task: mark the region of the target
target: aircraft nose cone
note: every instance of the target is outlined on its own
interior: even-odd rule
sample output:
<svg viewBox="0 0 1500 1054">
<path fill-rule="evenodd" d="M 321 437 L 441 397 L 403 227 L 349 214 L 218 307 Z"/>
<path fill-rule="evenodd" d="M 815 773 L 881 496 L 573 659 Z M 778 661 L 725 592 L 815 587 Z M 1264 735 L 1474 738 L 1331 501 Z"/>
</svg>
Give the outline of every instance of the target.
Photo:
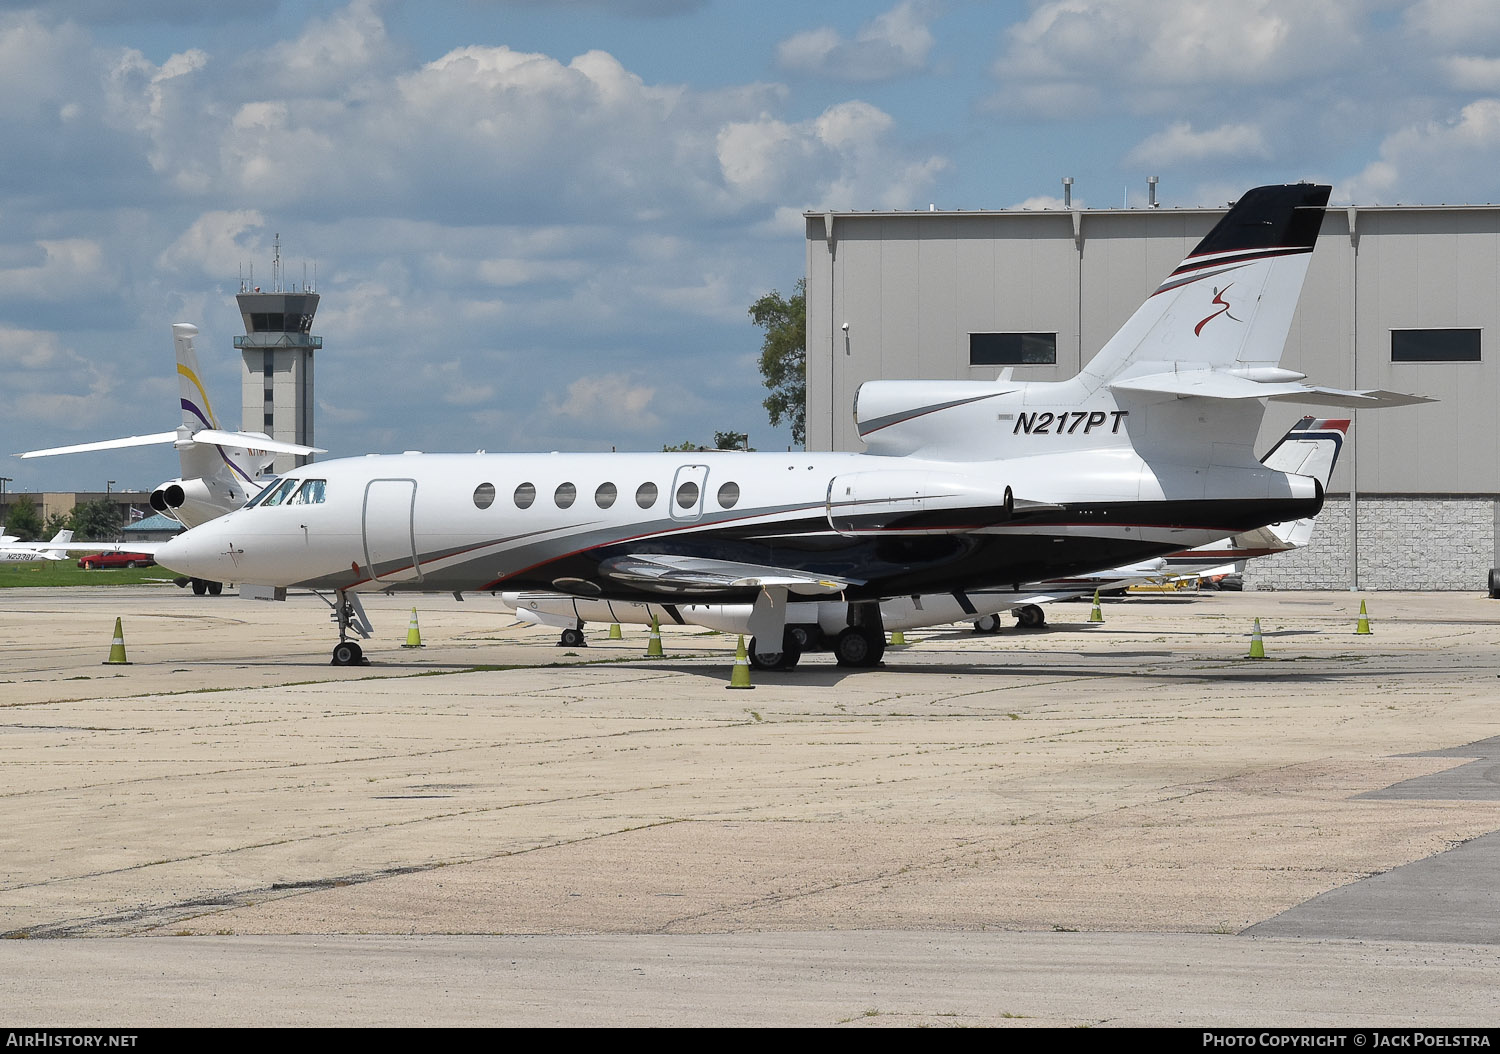
<svg viewBox="0 0 1500 1054">
<path fill-rule="evenodd" d="M 206 544 L 204 539 L 193 537 L 196 532 L 191 530 L 168 541 L 158 549 L 155 557 L 158 564 L 178 573 L 192 577 L 211 578 L 216 574 L 219 553 L 211 551 L 214 547 Z"/>
</svg>

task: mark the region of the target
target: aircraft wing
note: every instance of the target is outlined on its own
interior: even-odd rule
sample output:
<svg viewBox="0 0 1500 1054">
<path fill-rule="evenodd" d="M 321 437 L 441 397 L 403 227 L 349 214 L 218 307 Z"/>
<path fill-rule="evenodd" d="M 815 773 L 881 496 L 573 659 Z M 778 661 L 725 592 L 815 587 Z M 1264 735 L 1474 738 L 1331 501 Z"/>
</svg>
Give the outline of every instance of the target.
<svg viewBox="0 0 1500 1054">
<path fill-rule="evenodd" d="M 1179 372 L 1152 374 L 1115 380 L 1108 383 L 1111 389 L 1219 399 L 1263 399 L 1344 407 L 1353 409 L 1413 405 L 1435 401 L 1429 398 L 1381 390 L 1345 390 L 1308 384 L 1295 380 L 1261 380 L 1220 370 L 1189 370 Z"/>
<path fill-rule="evenodd" d="M 66 542 L 29 542 L 24 544 L 28 549 L 47 552 L 60 552 L 99 553 L 124 552 L 154 555 L 165 542 L 138 542 L 120 541 L 116 542 L 88 541 L 70 541 Z"/>
<path fill-rule="evenodd" d="M 839 593 L 852 584 L 861 584 L 863 580 L 822 576 L 804 571 L 707 558 L 652 554 L 639 556 L 621 556 L 604 561 L 600 566 L 600 572 L 612 579 L 645 590 L 667 593 L 721 589 L 725 590 L 780 587 L 798 595 Z"/>
</svg>

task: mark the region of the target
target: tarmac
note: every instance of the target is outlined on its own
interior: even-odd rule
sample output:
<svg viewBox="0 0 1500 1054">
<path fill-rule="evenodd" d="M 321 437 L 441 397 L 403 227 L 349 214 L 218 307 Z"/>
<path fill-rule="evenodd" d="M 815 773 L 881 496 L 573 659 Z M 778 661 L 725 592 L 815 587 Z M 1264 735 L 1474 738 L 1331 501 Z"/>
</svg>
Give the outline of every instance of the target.
<svg viewBox="0 0 1500 1054">
<path fill-rule="evenodd" d="M 155 586 L 0 591 L 0 937 L 0 1024 L 24 1028 L 237 1025 L 575 1025 L 1489 1027 L 1500 1018 L 1500 604 L 1477 594 L 1215 593 L 1132 597 L 1103 605 L 1104 623 L 1088 624 L 1089 603 L 1050 605 L 1046 630 L 977 635 L 966 624 L 910 633 L 877 670 L 852 671 L 812 654 L 793 672 L 754 671 L 754 691 L 729 690 L 734 637 L 663 626 L 666 658 L 645 659 L 645 629 L 590 627 L 588 648 L 558 648 L 555 630 L 523 626 L 491 596 L 400 595 L 365 598 L 377 631 L 364 668 L 328 665 L 336 631 L 318 597 L 268 603 Z M 105 665 L 119 617 L 129 665 Z M 1261 619 L 1266 659 L 1247 659 L 1254 618 Z M 424 647 L 402 647 L 414 605 Z M 1354 634 L 1360 599 L 1367 601 L 1373 633 Z"/>
</svg>

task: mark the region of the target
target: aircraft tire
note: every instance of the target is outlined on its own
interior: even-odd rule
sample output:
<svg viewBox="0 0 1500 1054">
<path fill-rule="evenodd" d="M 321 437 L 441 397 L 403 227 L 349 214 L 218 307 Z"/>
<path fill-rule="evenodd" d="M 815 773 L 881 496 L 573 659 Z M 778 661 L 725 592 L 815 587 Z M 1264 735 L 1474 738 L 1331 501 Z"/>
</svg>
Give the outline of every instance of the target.
<svg viewBox="0 0 1500 1054">
<path fill-rule="evenodd" d="M 1016 611 L 1017 623 L 1019 627 L 1027 629 L 1040 629 L 1046 625 L 1046 614 L 1044 609 L 1038 605 L 1032 604 L 1023 606 Z"/>
<path fill-rule="evenodd" d="M 996 614 L 987 614 L 973 621 L 974 633 L 979 634 L 995 634 L 1000 632 L 1002 627 L 1000 617 Z"/>
<path fill-rule="evenodd" d="M 1493 568 L 1489 570 L 1488 578 L 1489 596 L 1493 599 L 1500 599 L 1500 568 Z"/>
<path fill-rule="evenodd" d="M 331 665 L 344 666 L 361 665 L 363 661 L 362 649 L 357 642 L 349 641 L 343 641 L 336 645 L 333 650 Z"/>
<path fill-rule="evenodd" d="M 197 578 L 191 578 L 191 585 L 194 595 L 201 596 L 206 594 L 207 590 L 207 581 Z"/>
<path fill-rule="evenodd" d="M 752 637 L 747 648 L 747 657 L 751 666 L 760 669 L 783 670 L 794 668 L 801 659 L 801 651 L 791 639 L 791 632 L 789 628 L 783 643 L 783 651 L 771 653 L 763 657 L 756 651 L 756 638 Z"/>
<path fill-rule="evenodd" d="M 848 627 L 839 634 L 834 643 L 834 652 L 839 665 L 854 668 L 870 668 L 879 664 L 884 654 L 884 638 L 882 634 L 873 633 L 864 627 Z"/>
<path fill-rule="evenodd" d="M 581 647 L 586 645 L 586 639 L 582 631 L 574 627 L 569 627 L 561 631 L 559 645 L 567 647 Z"/>
<path fill-rule="evenodd" d="M 221 595 L 223 588 L 223 583 L 216 581 L 210 581 L 206 583 L 207 593 L 215 596 Z"/>
<path fill-rule="evenodd" d="M 788 640 L 797 645 L 798 650 L 803 653 L 821 650 L 827 647 L 820 627 L 815 624 L 797 624 L 787 627 Z"/>
</svg>

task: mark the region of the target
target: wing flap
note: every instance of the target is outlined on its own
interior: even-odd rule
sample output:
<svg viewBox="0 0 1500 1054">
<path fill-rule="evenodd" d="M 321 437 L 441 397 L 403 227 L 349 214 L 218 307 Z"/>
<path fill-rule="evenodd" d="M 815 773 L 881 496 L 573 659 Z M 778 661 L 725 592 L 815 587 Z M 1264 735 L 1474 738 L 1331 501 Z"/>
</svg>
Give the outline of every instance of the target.
<svg viewBox="0 0 1500 1054">
<path fill-rule="evenodd" d="M 707 558 L 670 555 L 647 554 L 615 557 L 600 564 L 600 572 L 611 580 L 640 589 L 668 594 L 720 590 L 728 592 L 752 589 L 782 588 L 799 595 L 837 594 L 852 584 L 862 584 L 863 580 L 829 576 L 798 570 Z"/>
</svg>

